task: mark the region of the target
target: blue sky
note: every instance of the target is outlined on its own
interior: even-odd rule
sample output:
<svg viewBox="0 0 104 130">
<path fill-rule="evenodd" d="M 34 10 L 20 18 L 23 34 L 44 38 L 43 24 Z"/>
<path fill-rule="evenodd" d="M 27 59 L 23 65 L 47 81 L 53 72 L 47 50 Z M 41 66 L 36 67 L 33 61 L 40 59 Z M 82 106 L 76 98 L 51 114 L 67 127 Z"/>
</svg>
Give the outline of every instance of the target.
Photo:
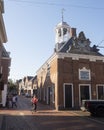
<svg viewBox="0 0 104 130">
<path fill-rule="evenodd" d="M 104 0 L 4 0 L 5 12 L 3 15 L 7 34 L 8 40 L 8 42 L 4 44 L 6 50 L 10 52 L 11 54 L 10 56 L 12 60 L 11 61 L 10 74 L 9 78 L 16 79 L 20 79 L 27 75 L 31 76 L 35 76 L 38 69 L 49 57 L 53 54 L 55 45 L 55 27 L 60 21 L 61 23 L 61 11 L 63 7 L 64 9 L 64 21 L 68 23 L 71 27 L 75 27 L 77 30 L 77 36 L 80 31 L 84 31 L 86 38 L 89 38 L 91 42 L 91 46 L 95 44 L 98 45 L 103 39 L 104 41 Z M 102 50 L 100 47 L 100 51 L 103 55 L 104 53 L 104 47 Z M 104 42 L 103 42 L 99 45 L 104 46 Z"/>
</svg>

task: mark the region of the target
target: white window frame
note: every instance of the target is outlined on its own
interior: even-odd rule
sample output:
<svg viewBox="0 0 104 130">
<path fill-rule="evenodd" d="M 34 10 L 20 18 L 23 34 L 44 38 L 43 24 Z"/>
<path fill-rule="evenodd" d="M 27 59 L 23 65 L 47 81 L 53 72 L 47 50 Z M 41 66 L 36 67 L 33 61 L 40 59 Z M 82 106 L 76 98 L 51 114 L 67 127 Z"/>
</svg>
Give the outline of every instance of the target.
<svg viewBox="0 0 104 130">
<path fill-rule="evenodd" d="M 91 77 L 90 70 L 85 68 L 84 66 L 82 69 L 79 69 L 79 80 L 91 80 Z M 85 72 L 83 73 L 87 75 L 84 76 L 81 76 L 81 72 Z"/>
<path fill-rule="evenodd" d="M 103 90 L 104 88 L 104 84 L 98 84 L 97 83 L 96 88 L 97 100 L 99 100 L 98 97 L 98 88 L 99 86 L 103 86 Z"/>
</svg>

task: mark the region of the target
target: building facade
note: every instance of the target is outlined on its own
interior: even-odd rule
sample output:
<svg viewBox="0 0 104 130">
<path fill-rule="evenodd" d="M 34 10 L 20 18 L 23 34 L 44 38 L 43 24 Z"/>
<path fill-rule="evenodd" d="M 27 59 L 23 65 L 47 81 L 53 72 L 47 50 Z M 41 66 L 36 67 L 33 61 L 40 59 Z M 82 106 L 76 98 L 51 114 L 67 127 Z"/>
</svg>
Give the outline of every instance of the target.
<svg viewBox="0 0 104 130">
<path fill-rule="evenodd" d="M 19 91 L 19 95 L 23 94 L 24 96 L 27 92 L 27 94 L 32 95 L 34 94 L 34 90 L 36 85 L 35 86 L 36 82 L 35 84 L 36 77 L 34 76 L 35 77 L 31 76 L 28 76 L 24 77 L 24 78 L 17 81 Z"/>
<path fill-rule="evenodd" d="M 86 39 L 84 32 L 80 32 L 77 37 L 76 33 L 76 29 L 75 28 L 71 28 L 67 23 L 62 21 L 62 22 L 57 25 L 55 30 L 56 32 L 56 40 L 54 52 L 48 60 L 38 69 L 37 74 L 38 97 L 40 101 L 42 101 L 58 110 L 61 109 L 79 109 L 83 100 L 86 99 L 95 99 L 99 100 L 100 99 L 104 99 L 104 57 L 101 53 L 100 55 L 98 48 L 94 45 L 93 47 L 90 47 L 90 41 L 87 37 Z"/>
<path fill-rule="evenodd" d="M 8 82 L 8 78 L 10 69 L 9 66 L 10 68 L 11 59 L 8 52 L 6 50 L 3 44 L 4 43 L 8 42 L 7 41 L 7 37 L 4 23 L 3 18 L 4 8 L 4 4 L 3 0 L 0 0 L 0 104 L 5 107 L 6 101 L 7 92 Z"/>
</svg>

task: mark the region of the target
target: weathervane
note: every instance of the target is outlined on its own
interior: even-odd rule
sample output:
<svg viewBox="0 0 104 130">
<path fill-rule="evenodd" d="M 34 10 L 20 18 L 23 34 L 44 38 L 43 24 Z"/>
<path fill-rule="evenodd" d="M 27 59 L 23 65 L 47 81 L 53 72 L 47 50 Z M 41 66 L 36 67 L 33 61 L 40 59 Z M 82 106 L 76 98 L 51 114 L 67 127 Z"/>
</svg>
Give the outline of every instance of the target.
<svg viewBox="0 0 104 130">
<path fill-rule="evenodd" d="M 62 23 L 63 21 L 63 14 L 65 10 L 64 7 L 61 12 L 62 14 Z"/>
</svg>

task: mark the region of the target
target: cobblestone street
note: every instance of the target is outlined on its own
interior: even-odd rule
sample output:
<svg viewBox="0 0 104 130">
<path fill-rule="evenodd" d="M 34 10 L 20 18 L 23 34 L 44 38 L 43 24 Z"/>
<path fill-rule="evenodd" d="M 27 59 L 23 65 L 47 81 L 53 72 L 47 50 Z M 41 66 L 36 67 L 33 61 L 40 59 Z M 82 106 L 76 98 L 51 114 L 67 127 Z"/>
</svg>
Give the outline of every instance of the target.
<svg viewBox="0 0 104 130">
<path fill-rule="evenodd" d="M 104 124 L 98 123 L 95 122 L 82 117 L 78 115 L 79 114 L 72 111 L 57 111 L 50 108 L 49 106 L 38 103 L 38 108 L 37 112 L 32 113 L 31 109 L 31 105 L 30 98 L 27 98 L 23 96 L 20 96 L 18 102 L 18 108 L 11 109 L 13 108 L 7 109 L 1 109 L 0 112 L 0 130 L 44 130 L 81 130 L 93 130 L 91 129 L 99 130 L 103 130 L 104 128 Z M 85 116 L 89 116 L 89 113 L 88 115 Z"/>
</svg>

